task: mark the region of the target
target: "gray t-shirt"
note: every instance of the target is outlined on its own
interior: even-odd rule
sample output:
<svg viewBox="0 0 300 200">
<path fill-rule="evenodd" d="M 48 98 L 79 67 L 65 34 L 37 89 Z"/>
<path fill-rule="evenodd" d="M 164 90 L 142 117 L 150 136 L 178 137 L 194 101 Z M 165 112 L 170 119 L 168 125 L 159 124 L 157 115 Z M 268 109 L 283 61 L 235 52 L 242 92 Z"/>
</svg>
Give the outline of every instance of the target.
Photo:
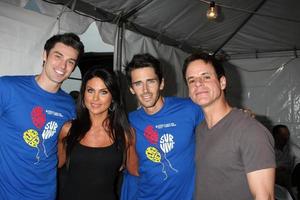
<svg viewBox="0 0 300 200">
<path fill-rule="evenodd" d="M 209 130 L 205 121 L 198 126 L 196 132 L 196 177 L 195 200 L 248 200 L 253 199 L 249 189 L 246 174 L 257 170 L 269 168 L 275 168 L 275 163 L 274 144 L 273 137 L 267 129 L 257 121 L 241 111 L 235 108 L 213 127 Z"/>
</svg>

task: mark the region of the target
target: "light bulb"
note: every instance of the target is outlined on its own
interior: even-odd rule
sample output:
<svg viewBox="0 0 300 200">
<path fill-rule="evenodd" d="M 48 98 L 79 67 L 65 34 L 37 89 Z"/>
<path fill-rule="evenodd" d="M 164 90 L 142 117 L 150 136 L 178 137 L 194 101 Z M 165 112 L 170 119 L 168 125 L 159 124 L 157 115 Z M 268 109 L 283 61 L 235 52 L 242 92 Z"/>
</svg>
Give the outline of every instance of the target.
<svg viewBox="0 0 300 200">
<path fill-rule="evenodd" d="M 217 9 L 215 5 L 215 3 L 216 2 L 212 1 L 211 0 L 209 8 L 206 15 L 208 16 L 206 17 L 210 20 L 213 20 L 217 18 L 218 16 Z"/>
</svg>

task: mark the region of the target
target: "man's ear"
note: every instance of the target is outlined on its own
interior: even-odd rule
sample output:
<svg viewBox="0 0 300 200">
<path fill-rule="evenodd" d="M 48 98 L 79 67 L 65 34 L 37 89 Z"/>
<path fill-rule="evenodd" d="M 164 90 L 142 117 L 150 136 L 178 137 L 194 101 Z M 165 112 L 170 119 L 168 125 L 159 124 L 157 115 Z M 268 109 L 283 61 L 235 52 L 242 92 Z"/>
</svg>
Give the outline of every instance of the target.
<svg viewBox="0 0 300 200">
<path fill-rule="evenodd" d="M 227 84 L 225 76 L 222 76 L 220 79 L 220 85 L 222 90 L 225 90 L 226 88 L 226 84 Z"/>
<path fill-rule="evenodd" d="M 130 88 L 129 88 L 131 93 L 134 95 L 135 95 L 135 92 L 131 86 Z"/>
<path fill-rule="evenodd" d="M 164 78 L 162 78 L 159 88 L 161 89 L 159 90 L 163 90 L 164 88 Z"/>
<path fill-rule="evenodd" d="M 45 49 L 43 52 L 43 53 L 42 57 L 43 61 L 44 64 L 47 58 L 47 53 Z"/>
</svg>

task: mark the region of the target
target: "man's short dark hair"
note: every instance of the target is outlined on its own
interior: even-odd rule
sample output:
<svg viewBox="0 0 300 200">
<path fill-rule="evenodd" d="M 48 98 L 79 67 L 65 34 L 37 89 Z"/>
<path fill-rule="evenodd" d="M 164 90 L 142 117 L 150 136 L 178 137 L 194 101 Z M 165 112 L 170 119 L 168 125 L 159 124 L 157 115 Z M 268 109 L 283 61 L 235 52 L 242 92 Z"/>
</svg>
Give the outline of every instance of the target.
<svg viewBox="0 0 300 200">
<path fill-rule="evenodd" d="M 192 62 L 197 60 L 201 60 L 212 65 L 215 71 L 218 78 L 219 79 L 223 76 L 225 76 L 225 71 L 223 67 L 222 62 L 216 58 L 214 58 L 216 57 L 207 53 L 203 53 L 204 52 L 200 53 L 196 53 L 192 54 L 186 58 L 184 62 L 182 71 L 183 75 L 183 77 L 186 83 L 186 73 L 188 65 Z"/>
<path fill-rule="evenodd" d="M 162 71 L 160 61 L 150 54 L 148 53 L 144 53 L 146 54 L 138 54 L 134 55 L 131 61 L 127 64 L 125 68 L 126 76 L 128 83 L 131 84 L 131 72 L 135 69 L 150 67 L 154 69 L 155 73 L 158 77 L 160 83 L 161 83 L 163 75 L 162 76 Z"/>
<path fill-rule="evenodd" d="M 66 33 L 62 34 L 57 34 L 53 36 L 47 40 L 44 46 L 44 50 L 45 50 L 47 55 L 49 54 L 50 50 L 54 47 L 56 43 L 62 43 L 67 46 L 69 46 L 77 50 L 78 51 L 78 55 L 77 62 L 78 64 L 79 59 L 80 59 L 84 52 L 84 46 L 82 42 L 80 40 L 79 36 L 73 33 Z"/>
</svg>

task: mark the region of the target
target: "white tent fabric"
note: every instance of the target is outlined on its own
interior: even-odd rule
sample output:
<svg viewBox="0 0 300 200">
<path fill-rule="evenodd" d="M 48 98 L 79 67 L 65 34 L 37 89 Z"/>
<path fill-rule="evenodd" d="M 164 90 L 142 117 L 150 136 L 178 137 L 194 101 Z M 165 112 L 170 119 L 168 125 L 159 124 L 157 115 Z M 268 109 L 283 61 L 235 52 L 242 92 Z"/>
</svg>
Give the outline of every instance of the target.
<svg viewBox="0 0 300 200">
<path fill-rule="evenodd" d="M 40 10 L 40 12 L 44 14 L 52 17 L 59 18 L 58 23 L 60 32 L 74 32 L 78 34 L 81 34 L 86 31 L 86 30 L 89 26 L 94 20 L 91 19 L 77 14 L 73 12 L 68 8 L 64 6 L 50 4 L 40 0 L 35 1 Z"/>
<path fill-rule="evenodd" d="M 226 71 L 230 78 L 229 81 L 229 87 L 227 91 L 227 95 L 233 105 L 240 107 L 249 108 L 256 114 L 256 118 L 260 121 L 271 130 L 272 125 L 280 124 L 284 124 L 289 127 L 291 134 L 291 151 L 297 156 L 295 162 L 300 162 L 299 157 L 300 159 L 300 81 L 299 77 L 300 71 L 300 58 L 292 57 L 287 57 L 249 59 L 233 60 L 225 66 Z"/>
<path fill-rule="evenodd" d="M 23 7 L 26 6 L 29 0 L 2 0 L 2 2 L 8 3 L 19 7 Z"/>
<path fill-rule="evenodd" d="M 0 2 L 0 35 L 1 33 L 0 42 L 0 53 L 1 57 L 0 61 L 1 71 L 1 75 L 6 74 L 30 74 L 40 72 L 42 61 L 42 51 L 44 42 L 53 34 L 57 32 L 57 19 L 46 16 L 18 7 L 6 3 Z"/>
<path fill-rule="evenodd" d="M 298 77 L 300 68 L 299 50 L 293 51 L 262 53 L 256 53 L 249 59 L 233 59 L 225 66 L 229 79 L 227 94 L 232 104 L 236 106 L 249 108 L 256 114 L 258 119 L 268 127 L 280 123 L 285 124 L 290 128 L 292 136 L 292 148 L 300 157 L 300 81 Z M 40 0 L 33 0 L 43 14 L 28 10 L 24 8 L 28 1 L 10 1 L 0 0 L 0 75 L 13 74 L 27 74 L 38 73 L 41 68 L 41 54 L 45 40 L 55 33 L 70 31 L 81 33 L 85 31 L 90 23 L 94 20 L 75 13 L 70 9 L 60 5 L 53 5 Z M 158 41 L 129 30 L 124 30 L 123 34 L 121 66 L 130 60 L 134 54 L 148 52 L 160 58 L 163 64 L 166 77 L 165 95 L 187 96 L 187 91 L 181 73 L 181 69 L 184 59 L 189 54 L 179 49 L 163 44 Z M 265 30 L 269 26 L 264 26 L 262 31 L 255 32 L 261 28 L 254 25 L 244 29 L 238 35 L 237 42 L 231 41 L 225 49 L 229 52 L 243 52 L 246 48 L 255 51 L 255 46 L 267 45 L 265 50 L 270 50 L 273 44 L 280 49 L 300 44 L 298 30 L 289 28 L 284 24 L 281 31 L 291 31 L 290 37 L 279 36 L 270 40 L 273 29 Z M 205 47 L 212 41 L 217 41 L 228 33 L 226 29 L 219 31 L 215 30 L 213 25 L 205 23 L 195 29 L 204 32 L 199 34 L 204 37 L 200 40 L 195 38 L 192 42 L 193 45 Z M 97 21 L 99 31 L 104 41 L 113 45 L 117 46 L 117 25 L 106 22 Z M 177 24 L 176 19 L 182 20 L 179 16 L 171 20 L 169 25 L 164 25 L 163 21 L 155 18 L 156 12 L 160 12 L 159 6 L 154 6 L 149 8 L 153 16 L 149 18 L 142 14 L 136 21 L 146 24 L 148 19 L 155 22 L 152 28 L 163 27 L 172 27 Z M 93 5 L 102 6 L 106 9 L 111 9 L 115 12 L 126 9 L 129 4 L 136 1 L 127 1 L 123 4 L 119 1 L 98 1 Z M 266 10 L 270 10 L 275 6 L 274 10 L 278 13 L 279 0 L 268 2 Z M 176 37 L 184 37 L 184 25 L 174 29 Z M 193 0 L 190 6 L 180 11 L 178 15 L 187 14 L 197 3 Z M 269 32 L 264 40 L 256 35 L 265 31 Z M 291 13 L 288 17 L 297 17 L 299 14 Z M 184 5 L 183 1 L 176 1 L 176 3 Z M 273 26 L 277 27 L 281 25 L 274 22 Z M 241 16 L 236 14 L 235 20 Z M 177 10 L 170 10 L 171 14 Z M 171 2 L 164 1 L 166 5 Z M 252 0 L 249 5 L 254 5 Z M 193 22 L 193 17 L 188 19 Z M 280 37 L 284 39 L 278 41 Z M 246 42 L 246 38 L 251 40 Z"/>
</svg>

